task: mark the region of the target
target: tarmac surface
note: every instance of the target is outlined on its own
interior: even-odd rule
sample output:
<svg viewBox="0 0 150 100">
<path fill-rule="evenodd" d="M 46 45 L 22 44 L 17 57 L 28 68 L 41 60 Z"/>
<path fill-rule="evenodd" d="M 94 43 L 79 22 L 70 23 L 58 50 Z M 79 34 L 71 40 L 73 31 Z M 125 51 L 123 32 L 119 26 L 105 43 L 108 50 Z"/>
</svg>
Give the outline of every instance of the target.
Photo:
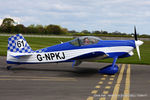
<svg viewBox="0 0 150 100">
<path fill-rule="evenodd" d="M 107 63 L 85 62 L 84 62 L 79 66 L 72 68 L 72 63 L 59 63 L 39 64 L 21 65 L 15 66 L 17 65 L 13 65 L 11 70 L 7 70 L 6 67 L 7 66 L 6 61 L 6 57 L 0 57 L 0 100 L 149 100 L 150 98 L 150 66 L 148 65 L 121 64 L 118 64 L 118 65 L 120 69 L 118 73 L 114 75 L 106 75 L 100 74 L 98 73 L 98 69 L 102 68 L 110 64 Z"/>
</svg>

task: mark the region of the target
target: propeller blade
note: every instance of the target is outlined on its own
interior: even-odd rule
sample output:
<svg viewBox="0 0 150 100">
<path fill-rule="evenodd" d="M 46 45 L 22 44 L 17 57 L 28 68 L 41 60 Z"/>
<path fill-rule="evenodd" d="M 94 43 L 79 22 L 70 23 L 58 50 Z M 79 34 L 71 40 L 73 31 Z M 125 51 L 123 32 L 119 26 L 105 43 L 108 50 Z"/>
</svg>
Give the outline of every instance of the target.
<svg viewBox="0 0 150 100">
<path fill-rule="evenodd" d="M 134 26 L 134 32 L 135 44 L 137 52 L 139 59 L 140 61 L 141 59 L 139 46 L 143 44 L 145 42 L 138 40 L 137 41 L 137 37 L 136 26 Z"/>
<path fill-rule="evenodd" d="M 136 46 L 137 53 L 139 58 L 140 61 L 141 59 L 139 46 Z"/>
<path fill-rule="evenodd" d="M 134 25 L 134 36 L 136 41 L 137 41 L 137 37 L 136 28 Z"/>
<path fill-rule="evenodd" d="M 139 59 L 141 60 L 140 51 L 139 46 L 143 44 L 145 42 L 138 40 L 136 41 L 135 42 L 136 48 Z"/>
</svg>

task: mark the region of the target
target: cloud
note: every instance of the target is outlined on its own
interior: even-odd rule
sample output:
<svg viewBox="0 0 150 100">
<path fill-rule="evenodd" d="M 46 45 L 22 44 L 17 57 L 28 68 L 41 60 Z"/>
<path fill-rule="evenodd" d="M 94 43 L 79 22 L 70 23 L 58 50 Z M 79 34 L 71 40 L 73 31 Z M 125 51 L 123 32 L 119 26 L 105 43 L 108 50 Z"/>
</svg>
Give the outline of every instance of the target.
<svg viewBox="0 0 150 100">
<path fill-rule="evenodd" d="M 0 19 L 0 26 L 2 23 L 3 19 Z"/>
<path fill-rule="evenodd" d="M 112 32 L 117 30 L 123 32 L 131 33 L 131 28 L 135 25 L 136 25 L 141 28 L 143 32 L 147 33 L 150 31 L 148 27 L 149 25 L 150 27 L 150 18 L 149 20 L 150 14 L 150 1 L 146 0 L 93 0 L 37 0 L 16 0 L 15 2 L 11 0 L 1 0 L 0 3 L 1 8 L 0 10 L 1 14 L 0 12 L 1 19 L 7 16 L 8 15 L 15 19 L 21 23 L 27 25 L 25 26 L 32 24 L 41 24 L 45 25 L 52 24 L 57 24 L 67 28 L 71 30 L 72 29 L 79 31 L 86 29 L 90 31 L 97 30 L 104 30 Z"/>
<path fill-rule="evenodd" d="M 0 26 L 2 23 L 4 18 L 12 18 L 15 22 L 15 24 L 20 24 L 23 20 L 21 18 L 13 16 L 7 15 L 3 16 L 0 20 Z"/>
</svg>

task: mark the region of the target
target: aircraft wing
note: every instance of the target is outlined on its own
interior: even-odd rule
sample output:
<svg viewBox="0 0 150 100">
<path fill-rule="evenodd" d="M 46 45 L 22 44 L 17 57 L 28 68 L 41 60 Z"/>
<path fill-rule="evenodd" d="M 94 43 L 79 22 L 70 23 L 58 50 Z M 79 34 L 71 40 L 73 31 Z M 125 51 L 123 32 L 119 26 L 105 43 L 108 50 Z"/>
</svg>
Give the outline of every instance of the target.
<svg viewBox="0 0 150 100">
<path fill-rule="evenodd" d="M 77 59 L 81 59 L 79 60 L 74 60 L 72 66 L 72 67 L 80 65 L 82 62 L 82 61 L 86 61 L 99 60 L 105 58 L 109 56 L 107 53 L 101 52 L 93 52 L 86 54 L 78 56 L 78 57 L 75 58 Z M 89 55 L 90 55 L 90 57 L 86 56 Z M 90 58 L 91 57 L 93 58 Z M 84 60 L 84 58 L 85 58 L 85 59 Z"/>
</svg>

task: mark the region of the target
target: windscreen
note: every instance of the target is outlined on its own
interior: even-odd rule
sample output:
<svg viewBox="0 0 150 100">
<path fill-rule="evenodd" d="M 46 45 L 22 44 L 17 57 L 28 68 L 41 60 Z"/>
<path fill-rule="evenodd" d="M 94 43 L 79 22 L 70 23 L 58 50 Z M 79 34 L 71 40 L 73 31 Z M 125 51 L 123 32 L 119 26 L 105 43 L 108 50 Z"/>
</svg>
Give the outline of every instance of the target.
<svg viewBox="0 0 150 100">
<path fill-rule="evenodd" d="M 75 46 L 81 46 L 94 44 L 98 43 L 101 39 L 99 37 L 89 36 L 81 36 L 83 37 L 79 37 L 71 41 L 70 43 Z"/>
</svg>

